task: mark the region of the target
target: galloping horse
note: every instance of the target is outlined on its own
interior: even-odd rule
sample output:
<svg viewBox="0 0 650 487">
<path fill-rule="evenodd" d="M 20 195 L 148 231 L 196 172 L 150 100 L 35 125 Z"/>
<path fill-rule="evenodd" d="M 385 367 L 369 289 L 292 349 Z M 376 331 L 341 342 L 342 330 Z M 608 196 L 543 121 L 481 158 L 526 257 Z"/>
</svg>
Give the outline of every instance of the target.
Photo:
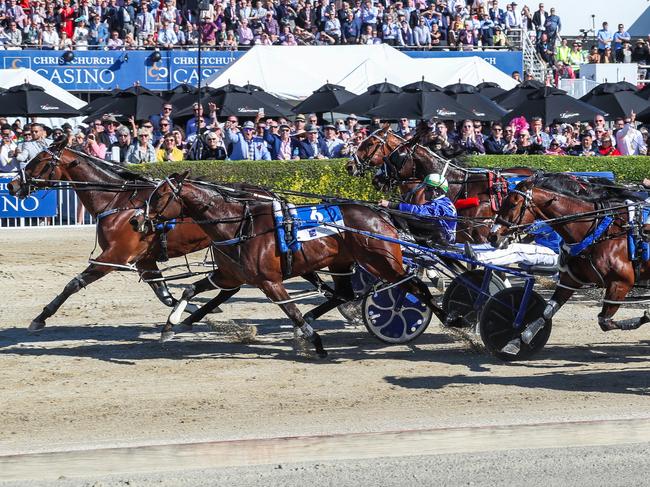
<svg viewBox="0 0 650 487">
<path fill-rule="evenodd" d="M 56 143 L 35 157 L 8 186 L 10 194 L 25 198 L 32 188 L 46 187 L 57 181 L 69 181 L 86 209 L 97 219 L 97 241 L 102 251 L 81 274 L 72 279 L 29 325 L 29 331 L 37 331 L 45 327 L 47 318 L 51 317 L 70 296 L 116 269 L 134 268 L 140 275 L 149 278 L 158 278 L 162 277 L 157 265 L 163 253 L 159 236 L 154 230 L 143 234 L 134 230 L 130 221 L 137 212 L 141 211 L 155 186 L 153 182 L 133 173 L 117 170 L 112 166 L 79 152 L 66 148 L 66 140 Z M 176 257 L 207 248 L 212 240 L 195 224 L 188 221 L 174 227 L 166 233 L 167 257 Z M 148 283 L 160 301 L 171 308 L 177 303 L 169 291 L 165 282 L 157 281 Z"/>
<path fill-rule="evenodd" d="M 461 199 L 478 198 L 478 205 L 458 209 L 459 220 L 457 242 L 485 243 L 490 226 L 476 222 L 492 220 L 496 214 L 501 200 L 507 193 L 507 183 L 499 172 L 482 169 L 471 169 L 444 159 L 415 141 L 408 141 L 393 133 L 387 125 L 363 139 L 346 166 L 351 176 L 361 176 L 371 167 L 383 168 L 372 181 L 378 190 L 389 191 L 397 185 L 402 195 L 410 195 L 428 173 L 443 173 L 449 182 L 449 197 L 455 202 Z M 529 168 L 511 168 L 508 172 L 524 175 L 533 175 Z M 418 192 L 414 203 L 422 203 L 417 199 L 422 193 Z"/>
<path fill-rule="evenodd" d="M 534 175 L 519 183 L 514 191 L 509 194 L 500 210 L 488 239 L 495 247 L 504 245 L 509 237 L 521 231 L 536 220 L 548 220 L 548 224 L 561 235 L 565 243 L 560 261 L 560 281 L 544 311 L 544 317 L 526 325 L 521 339 L 528 344 L 577 289 L 592 284 L 606 289 L 602 309 L 597 318 L 602 331 L 635 329 L 650 321 L 648 311 L 643 317 L 618 321 L 612 319 L 622 301 L 632 288 L 637 280 L 650 278 L 650 262 L 639 259 L 635 262 L 628 257 L 628 232 L 630 228 L 628 201 L 640 202 L 637 196 L 621 187 L 613 187 L 611 182 L 601 185 L 566 174 Z M 517 337 L 512 344 L 505 345 L 515 351 L 520 344 Z"/>
<path fill-rule="evenodd" d="M 216 286 L 227 292 L 237 291 L 242 284 L 253 285 L 262 290 L 271 301 L 279 305 L 305 337 L 312 342 L 319 356 L 327 356 L 320 338 L 293 302 L 282 282 L 286 278 L 305 275 L 327 267 L 334 275 L 334 296 L 308 314 L 314 319 L 343 302 L 354 299 L 348 274 L 353 265 L 359 264 L 376 277 L 390 283 L 398 283 L 401 288 L 419 297 L 442 320 L 445 314 L 435 305 L 428 289 L 421 281 L 408 275 L 403 266 L 401 248 L 397 242 L 372 238 L 374 234 L 397 239 L 397 231 L 384 214 L 370 207 L 356 204 L 343 204 L 340 208 L 345 228 L 329 225 L 330 231 L 321 236 L 301 243 L 301 250 L 293 252 L 293 262 L 289 272 L 283 263 L 276 239 L 276 228 L 273 205 L 269 202 L 243 202 L 218 188 L 187 180 L 187 172 L 171 175 L 154 190 L 148 203 L 148 217 L 155 222 L 166 221 L 184 216 L 191 216 L 213 240 L 218 271 L 196 283 L 187 294 L 183 293 L 183 300 Z"/>
</svg>

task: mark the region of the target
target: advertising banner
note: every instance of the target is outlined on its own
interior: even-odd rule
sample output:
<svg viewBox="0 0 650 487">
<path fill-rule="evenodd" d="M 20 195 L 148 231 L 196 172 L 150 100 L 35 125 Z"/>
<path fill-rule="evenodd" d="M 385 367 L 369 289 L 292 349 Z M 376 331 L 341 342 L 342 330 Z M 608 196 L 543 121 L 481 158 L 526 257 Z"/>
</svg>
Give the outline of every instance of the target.
<svg viewBox="0 0 650 487">
<path fill-rule="evenodd" d="M 0 178 L 0 218 L 44 217 L 56 216 L 58 204 L 57 191 L 49 190 L 37 191 L 32 193 L 27 197 L 23 199 L 10 195 L 7 189 L 7 185 L 11 180 L 11 178 Z"/>
</svg>

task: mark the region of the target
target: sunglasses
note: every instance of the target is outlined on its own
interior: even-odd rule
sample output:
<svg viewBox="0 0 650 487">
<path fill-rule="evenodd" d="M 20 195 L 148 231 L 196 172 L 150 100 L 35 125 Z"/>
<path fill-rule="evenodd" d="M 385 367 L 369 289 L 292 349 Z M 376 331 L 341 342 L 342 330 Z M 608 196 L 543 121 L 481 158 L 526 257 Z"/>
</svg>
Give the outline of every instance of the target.
<svg viewBox="0 0 650 487">
<path fill-rule="evenodd" d="M 215 141 L 219 140 L 215 137 L 211 137 L 206 139 L 209 141 Z"/>
<path fill-rule="evenodd" d="M 160 126 L 163 127 L 167 127 L 170 125 L 167 123 L 161 123 Z"/>
</svg>

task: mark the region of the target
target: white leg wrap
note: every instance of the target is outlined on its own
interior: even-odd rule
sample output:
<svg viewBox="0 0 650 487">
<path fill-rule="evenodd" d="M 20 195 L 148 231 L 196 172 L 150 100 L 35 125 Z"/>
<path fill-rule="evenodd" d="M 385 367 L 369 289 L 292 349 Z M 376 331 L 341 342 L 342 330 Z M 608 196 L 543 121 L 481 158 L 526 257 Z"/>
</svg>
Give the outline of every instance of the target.
<svg viewBox="0 0 650 487">
<path fill-rule="evenodd" d="M 551 299 L 552 300 L 549 300 L 543 312 L 543 315 L 544 319 L 548 321 L 550 319 L 556 314 L 560 307 L 558 303 Z"/>
<path fill-rule="evenodd" d="M 542 316 L 531 323 L 527 325 L 525 329 L 521 335 L 521 339 L 525 344 L 530 344 L 539 331 L 545 327 L 546 321 Z"/>
<path fill-rule="evenodd" d="M 314 331 L 310 324 L 306 323 L 300 327 L 300 329 L 304 336 L 307 338 L 311 337 L 314 333 Z"/>
<path fill-rule="evenodd" d="M 178 303 L 176 307 L 170 314 L 168 318 L 169 322 L 174 325 L 178 324 L 181 320 L 182 315 L 188 303 L 187 300 L 182 299 Z"/>
</svg>

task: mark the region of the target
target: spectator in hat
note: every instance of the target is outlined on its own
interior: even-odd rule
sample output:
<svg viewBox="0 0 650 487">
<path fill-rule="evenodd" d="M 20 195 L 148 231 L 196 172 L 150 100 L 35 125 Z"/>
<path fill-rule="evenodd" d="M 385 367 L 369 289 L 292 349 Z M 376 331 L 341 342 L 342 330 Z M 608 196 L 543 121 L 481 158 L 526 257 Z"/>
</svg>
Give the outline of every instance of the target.
<svg viewBox="0 0 650 487">
<path fill-rule="evenodd" d="M 298 143 L 299 155 L 300 159 L 328 159 L 328 149 L 323 140 L 319 138 L 318 127 L 314 125 L 308 125 L 305 130 L 306 134 L 306 138 Z"/>
<path fill-rule="evenodd" d="M 118 142 L 118 136 L 116 131 L 120 124 L 113 114 L 106 114 L 101 118 L 101 123 L 103 130 L 98 131 L 98 135 L 97 140 L 101 143 L 107 148 L 111 147 Z"/>
<path fill-rule="evenodd" d="M 139 128 L 137 132 L 137 141 L 131 145 L 127 151 L 125 158 L 127 163 L 132 164 L 138 164 L 156 162 L 156 152 L 152 143 L 151 142 L 151 132 L 145 128 Z"/>
<path fill-rule="evenodd" d="M 267 143 L 273 160 L 284 160 L 299 159 L 299 153 L 297 144 L 291 135 L 291 127 L 286 123 L 281 123 L 277 134 L 268 129 L 265 129 L 264 139 Z"/>
<path fill-rule="evenodd" d="M 323 126 L 323 131 L 324 135 L 323 140 L 327 148 L 327 157 L 332 158 L 336 158 L 340 157 L 340 153 L 344 143 L 337 135 L 337 131 L 335 126 L 331 124 Z"/>
<path fill-rule="evenodd" d="M 89 41 L 89 30 L 86 24 L 86 16 L 81 16 L 74 21 L 76 25 L 73 32 L 72 39 L 74 46 L 76 50 L 84 51 L 88 49 Z"/>
<path fill-rule="evenodd" d="M 355 133 L 358 123 L 358 119 L 356 115 L 355 114 L 351 114 L 346 118 L 345 122 L 347 127 L 350 132 L 351 133 Z"/>
<path fill-rule="evenodd" d="M 562 155 L 566 155 L 566 153 L 561 146 L 560 141 L 555 138 L 552 138 L 549 144 L 549 147 L 545 150 L 544 154 L 547 155 L 555 155 L 557 156 Z"/>
<path fill-rule="evenodd" d="M 500 26 L 496 26 L 495 28 L 495 32 L 493 40 L 493 45 L 497 47 L 505 47 L 508 45 L 508 41 L 506 36 L 503 32 L 501 27 Z"/>
<path fill-rule="evenodd" d="M 170 133 L 164 136 L 163 141 L 162 147 L 156 151 L 156 162 L 181 161 L 185 158 L 183 152 L 176 147 L 176 142 L 175 138 L 173 134 Z"/>
<path fill-rule="evenodd" d="M 516 2 L 512 2 L 506 6 L 505 23 L 505 27 L 509 30 L 518 29 L 522 29 L 522 17 L 521 12 L 518 11 Z"/>
<path fill-rule="evenodd" d="M 600 135 L 598 152 L 602 156 L 620 156 L 621 154 L 619 150 L 612 144 L 612 137 L 607 130 Z"/>
<path fill-rule="evenodd" d="M 304 133 L 304 131 L 306 123 L 306 119 L 304 115 L 300 114 L 295 117 L 294 124 L 294 134 L 297 134 Z"/>
<path fill-rule="evenodd" d="M 225 129 L 225 140 L 227 144 L 232 144 L 233 148 L 230 158 L 232 160 L 271 160 L 271 156 L 269 151 L 263 138 L 255 136 L 255 124 L 251 121 L 247 121 L 242 126 L 241 132 L 229 125 Z"/>
</svg>

